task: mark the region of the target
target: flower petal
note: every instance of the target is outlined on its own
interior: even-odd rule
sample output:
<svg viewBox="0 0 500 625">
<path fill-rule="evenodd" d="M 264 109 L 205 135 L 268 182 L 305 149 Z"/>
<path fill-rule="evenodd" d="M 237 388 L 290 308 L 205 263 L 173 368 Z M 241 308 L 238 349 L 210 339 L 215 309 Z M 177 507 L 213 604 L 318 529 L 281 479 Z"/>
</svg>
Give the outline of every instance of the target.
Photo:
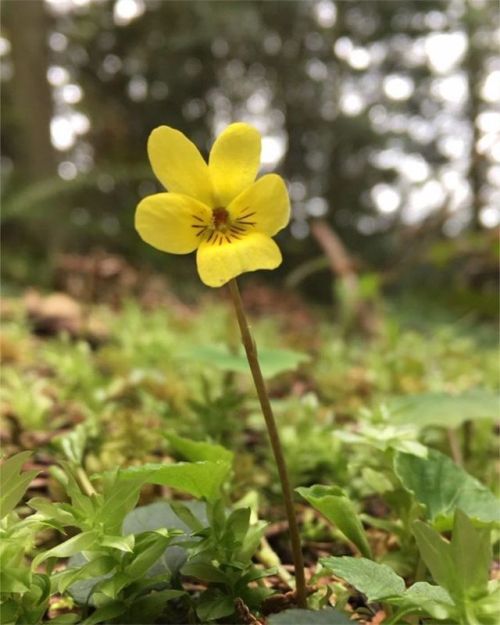
<svg viewBox="0 0 500 625">
<path fill-rule="evenodd" d="M 261 269 L 273 269 L 279 266 L 282 260 L 281 252 L 275 242 L 265 234 L 256 232 L 250 233 L 239 240 L 224 243 L 202 242 L 197 251 L 197 267 L 201 280 L 209 287 L 220 287 L 233 278 L 245 272 Z"/>
<path fill-rule="evenodd" d="M 169 191 L 190 196 L 212 207 L 213 202 L 213 194 L 208 167 L 196 146 L 182 132 L 166 126 L 160 126 L 152 131 L 148 140 L 148 153 L 152 168 L 156 176 Z"/>
<path fill-rule="evenodd" d="M 254 181 L 260 166 L 261 137 L 258 131 L 250 125 L 243 123 L 235 123 L 228 126 L 216 139 L 209 156 L 209 170 L 217 201 L 220 206 L 225 207 L 242 191 Z"/>
<path fill-rule="evenodd" d="M 268 174 L 259 179 L 251 186 L 238 195 L 228 207 L 232 219 L 243 223 L 248 222 L 252 223 L 255 229 L 268 235 L 273 236 L 288 224 L 290 217 L 290 204 L 286 186 L 282 178 L 276 174 Z"/>
<path fill-rule="evenodd" d="M 211 211 L 204 205 L 190 197 L 173 193 L 161 193 L 145 197 L 137 207 L 135 217 L 135 226 L 142 239 L 154 247 L 162 251 L 177 254 L 183 254 L 193 252 L 199 245 L 202 237 L 201 232 L 205 224 L 210 224 L 211 216 Z"/>
</svg>

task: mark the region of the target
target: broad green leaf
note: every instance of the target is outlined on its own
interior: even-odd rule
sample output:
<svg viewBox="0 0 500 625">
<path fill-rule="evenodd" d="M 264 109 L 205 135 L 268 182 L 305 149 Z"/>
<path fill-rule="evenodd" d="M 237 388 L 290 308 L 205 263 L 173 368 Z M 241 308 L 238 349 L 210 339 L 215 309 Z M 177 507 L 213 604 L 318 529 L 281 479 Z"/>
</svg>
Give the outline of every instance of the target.
<svg viewBox="0 0 500 625">
<path fill-rule="evenodd" d="M 104 547 L 109 547 L 125 552 L 132 552 L 134 547 L 135 540 L 133 535 L 121 536 L 113 536 L 105 535 L 100 540 L 100 544 Z"/>
<path fill-rule="evenodd" d="M 202 524 L 199 519 L 184 503 L 174 501 L 170 504 L 172 509 L 179 519 L 181 519 L 192 532 L 197 532 L 203 529 L 206 525 Z"/>
<path fill-rule="evenodd" d="M 206 442 L 192 440 L 188 438 L 184 438 L 173 434 L 165 434 L 166 437 L 173 448 L 183 456 L 187 460 L 191 462 L 204 461 L 210 461 L 215 462 L 220 461 L 232 464 L 234 457 L 234 453 L 220 445 Z"/>
<path fill-rule="evenodd" d="M 41 514 L 46 521 L 54 521 L 63 527 L 72 526 L 76 526 L 77 522 L 75 517 L 68 504 L 57 504 L 52 502 L 47 499 L 40 497 L 36 497 L 28 500 L 28 505 Z"/>
<path fill-rule="evenodd" d="M 182 574 L 191 577 L 195 577 L 201 580 L 210 582 L 221 583 L 227 583 L 227 576 L 217 567 L 207 562 L 188 562 L 182 569 Z"/>
<path fill-rule="evenodd" d="M 354 625 L 355 621 L 351 620 L 347 615 L 332 608 L 328 608 L 318 611 L 302 609 L 289 609 L 269 617 L 268 622 L 269 625 Z"/>
<path fill-rule="evenodd" d="M 2 593 L 17 593 L 21 594 L 29 590 L 31 583 L 31 572 L 28 568 L 21 567 L 9 567 L 9 569 L 3 566 L 0 572 L 0 589 Z"/>
<path fill-rule="evenodd" d="M 413 522 L 413 530 L 422 558 L 429 569 L 435 581 L 448 591 L 451 597 L 460 603 L 466 599 L 473 601 L 487 594 L 489 571 L 492 557 L 490 537 L 490 529 L 484 527 L 476 528 L 461 510 L 456 511 L 451 542 L 446 541 L 436 530 L 420 521 Z"/>
<path fill-rule="evenodd" d="M 3 518 L 13 510 L 22 498 L 30 483 L 39 472 L 36 470 L 32 470 L 21 473 L 22 467 L 32 454 L 28 451 L 19 453 L 4 461 L 0 466 L 0 518 Z"/>
<path fill-rule="evenodd" d="M 399 452 L 395 457 L 394 468 L 405 489 L 414 494 L 417 501 L 426 507 L 428 520 L 429 518 L 438 529 L 451 529 L 454 512 L 458 508 L 464 511 L 471 519 L 484 523 L 500 523 L 500 507 L 499 502 L 487 488 L 452 461 L 449 457 L 434 450 L 429 450 L 427 457 L 423 458 Z"/>
<path fill-rule="evenodd" d="M 188 536 L 192 528 L 185 522 L 183 517 L 179 517 L 171 504 L 164 502 L 156 502 L 146 506 L 142 506 L 135 509 L 128 514 L 123 525 L 123 533 L 130 533 L 139 534 L 143 532 L 165 528 L 181 530 Z M 181 535 L 173 538 L 173 544 L 167 546 L 163 554 L 154 565 L 155 572 L 160 573 L 167 571 L 175 576 L 187 560 L 187 553 L 181 544 L 188 537 Z M 182 506 L 189 511 L 192 516 L 197 519 L 200 527 L 206 527 L 208 523 L 206 512 L 206 503 L 199 501 L 184 501 Z"/>
<path fill-rule="evenodd" d="M 85 564 L 81 565 L 76 568 L 69 568 L 52 576 L 52 581 L 59 593 L 63 593 L 75 582 L 102 576 L 106 575 L 112 571 L 117 565 L 117 561 L 113 558 L 107 555 L 103 555 L 91 560 Z"/>
<path fill-rule="evenodd" d="M 263 521 L 259 521 L 248 528 L 241 547 L 238 552 L 238 559 L 243 562 L 250 561 L 256 552 L 261 542 L 268 524 Z"/>
<path fill-rule="evenodd" d="M 330 487 L 318 485 L 308 487 L 300 487 L 295 490 L 331 522 L 335 524 L 338 528 L 347 538 L 355 544 L 363 556 L 370 558 L 372 557 L 371 550 L 366 537 L 364 530 L 357 513 L 351 501 L 345 494 L 343 490 L 337 487 Z"/>
<path fill-rule="evenodd" d="M 116 535 L 120 533 L 125 516 L 134 508 L 139 498 L 141 488 L 144 482 L 141 476 L 137 475 L 136 479 L 132 479 L 128 476 L 125 480 L 118 471 L 112 473 L 108 473 L 103 476 L 103 502 L 98 508 L 96 513 L 94 522 L 96 526 L 101 525 L 107 533 Z"/>
<path fill-rule="evenodd" d="M 196 613 L 203 624 L 207 623 L 207 621 L 211 621 L 229 616 L 234 613 L 234 602 L 233 598 L 216 589 L 210 589 L 201 594 L 196 611 Z"/>
<path fill-rule="evenodd" d="M 492 580 L 489 582 L 488 595 L 474 601 L 474 612 L 481 624 L 490 625 L 498 625 L 498 620 L 500 601 L 500 580 Z"/>
<path fill-rule="evenodd" d="M 230 537 L 231 541 L 240 544 L 242 543 L 249 529 L 251 512 L 250 508 L 240 508 L 233 511 L 228 518 L 226 522 L 226 534 Z"/>
<path fill-rule="evenodd" d="M 123 525 L 123 533 L 127 534 L 131 533 L 135 534 L 164 528 L 181 530 L 188 534 L 192 528 L 178 513 L 177 504 L 181 502 L 168 503 L 163 501 L 159 501 L 145 506 L 140 506 L 131 511 L 126 518 Z M 198 501 L 184 501 L 181 506 L 187 510 L 197 522 L 197 529 L 208 525 L 208 522 L 205 503 Z"/>
<path fill-rule="evenodd" d="M 426 582 L 417 582 L 405 591 L 400 605 L 407 606 L 412 606 L 425 612 L 434 618 L 441 620 L 453 618 L 456 612 L 455 604 L 446 590 L 440 586 L 432 585 Z"/>
<path fill-rule="evenodd" d="M 366 595 L 369 603 L 376 601 L 384 600 L 391 597 L 400 597 L 405 591 L 405 585 L 404 580 L 389 567 L 383 564 L 379 564 L 365 558 L 346 557 L 328 557 L 320 559 L 320 563 L 331 571 L 336 575 L 342 578 L 359 591 Z"/>
<path fill-rule="evenodd" d="M 455 567 L 451 555 L 450 544 L 433 528 L 421 521 L 415 521 L 413 524 L 413 530 L 418 547 L 422 558 L 429 569 L 433 578 L 438 584 L 446 589 L 452 596 L 456 596 L 457 591 L 459 590 L 460 584 L 457 579 Z"/>
<path fill-rule="evenodd" d="M 430 393 L 392 398 L 387 405 L 394 423 L 403 425 L 410 424 L 420 428 L 429 427 L 456 428 L 464 422 L 482 419 L 496 419 L 499 415 L 499 403 L 496 394 L 486 389 L 476 389 L 457 395 L 452 395 L 444 393 Z"/>
<path fill-rule="evenodd" d="M 489 578 L 489 572 L 492 560 L 491 531 L 489 527 L 475 527 L 469 519 L 461 510 L 457 509 L 455 515 L 452 537 L 450 546 L 451 556 L 458 576 L 462 581 L 467 596 L 473 599 L 486 594 Z"/>
<path fill-rule="evenodd" d="M 376 493 L 381 494 L 393 491 L 394 489 L 394 485 L 383 471 L 375 471 L 369 467 L 365 467 L 362 471 L 362 477 L 364 482 Z"/>
<path fill-rule="evenodd" d="M 249 364 L 242 350 L 237 353 L 230 352 L 226 346 L 213 344 L 213 345 L 198 346 L 192 349 L 186 350 L 182 355 L 191 360 L 193 358 L 199 362 L 203 362 L 216 367 L 224 371 L 232 371 L 240 373 L 249 373 Z M 259 350 L 259 360 L 264 378 L 270 378 L 283 372 L 294 370 L 301 364 L 309 360 L 309 355 L 292 350 L 263 348 Z"/>
<path fill-rule="evenodd" d="M 5 601 L 0 602 L 0 622 L 9 625 L 14 624 L 18 622 L 18 617 L 20 609 L 19 602 L 12 599 L 8 599 Z"/>
<path fill-rule="evenodd" d="M 28 592 L 24 594 L 22 599 L 24 616 L 23 622 L 34 623 L 39 623 L 47 609 L 50 595 L 50 580 L 48 576 L 44 574 L 34 574 L 32 578 L 31 586 Z"/>
<path fill-rule="evenodd" d="M 207 462 L 164 464 L 147 464 L 120 470 L 120 475 L 125 479 L 132 479 L 143 478 L 144 482 L 165 485 L 190 494 L 196 497 L 212 501 L 219 497 L 221 488 L 230 471 L 230 465 L 225 462 Z"/>
<path fill-rule="evenodd" d="M 61 558 L 65 558 L 99 545 L 99 532 L 96 530 L 90 530 L 76 535 L 66 541 L 47 551 L 39 554 L 33 561 L 33 567 L 35 568 L 42 562 L 51 557 Z"/>
<path fill-rule="evenodd" d="M 134 556 L 132 560 L 125 568 L 125 572 L 132 578 L 139 578 L 144 576 L 158 559 L 162 556 L 174 536 L 168 534 L 167 530 L 155 530 L 138 537 L 134 551 Z"/>
<path fill-rule="evenodd" d="M 126 605 L 120 601 L 113 601 L 98 608 L 86 619 L 80 625 L 96 625 L 108 622 L 112 619 L 124 613 L 126 609 Z"/>
<path fill-rule="evenodd" d="M 132 605 L 127 608 L 127 619 L 129 623 L 145 623 L 158 622 L 158 618 L 165 608 L 167 602 L 187 594 L 183 591 L 179 590 L 168 589 L 160 591 L 152 591 L 147 595 L 134 600 Z"/>
<path fill-rule="evenodd" d="M 96 588 L 95 591 L 105 595 L 111 599 L 117 599 L 119 594 L 125 586 L 127 586 L 131 581 L 128 575 L 122 572 L 116 572 L 106 579 L 101 581 Z"/>
</svg>

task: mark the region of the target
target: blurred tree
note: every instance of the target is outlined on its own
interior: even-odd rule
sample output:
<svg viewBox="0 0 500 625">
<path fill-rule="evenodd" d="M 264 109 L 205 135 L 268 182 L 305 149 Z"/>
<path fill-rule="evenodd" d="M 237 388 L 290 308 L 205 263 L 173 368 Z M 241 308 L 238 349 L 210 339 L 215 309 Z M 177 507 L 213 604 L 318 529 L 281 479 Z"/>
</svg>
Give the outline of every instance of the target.
<svg viewBox="0 0 500 625">
<path fill-rule="evenodd" d="M 12 100 L 15 113 L 14 126 L 11 131 L 8 141 L 9 151 L 21 176 L 23 183 L 43 179 L 56 174 L 56 159 L 50 136 L 50 126 L 53 112 L 50 86 L 47 81 L 48 63 L 48 49 L 47 45 L 48 19 L 44 3 L 37 0 L 25 0 L 21 1 L 7 0 L 3 3 L 3 15 L 4 25 L 11 44 L 14 69 L 12 84 Z"/>
<path fill-rule="evenodd" d="M 22 198 L 27 212 L 36 207 L 44 219 L 66 223 L 66 246 L 84 251 L 99 241 L 125 254 L 173 266 L 176 272 L 193 272 L 191 261 L 173 261 L 141 246 L 131 224 L 137 199 L 159 188 L 146 164 L 145 143 L 151 128 L 164 123 L 180 128 L 206 151 L 214 134 L 234 119 L 245 119 L 264 133 L 264 169 L 281 168 L 289 182 L 294 210 L 292 228 L 279 235 L 287 253 L 287 272 L 322 253 L 309 235 L 311 219 L 325 219 L 359 260 L 356 266 L 377 267 L 393 273 L 399 264 L 409 266 L 436 241 L 462 233 L 490 209 L 499 187 L 491 141 L 483 140 L 493 121 L 482 114 L 492 109 L 492 87 L 485 87 L 494 69 L 495 10 L 491 2 L 454 0 L 408 0 L 404 2 L 260 1 L 191 2 L 150 0 L 115 0 L 111 2 L 45 0 L 51 12 L 49 68 L 57 68 L 58 81 L 52 81 L 55 120 L 68 130 L 66 142 L 55 139 L 60 155 L 60 184 L 52 186 L 58 201 L 49 193 Z M 15 158 L 13 125 L 3 129 L 7 157 Z"/>
</svg>

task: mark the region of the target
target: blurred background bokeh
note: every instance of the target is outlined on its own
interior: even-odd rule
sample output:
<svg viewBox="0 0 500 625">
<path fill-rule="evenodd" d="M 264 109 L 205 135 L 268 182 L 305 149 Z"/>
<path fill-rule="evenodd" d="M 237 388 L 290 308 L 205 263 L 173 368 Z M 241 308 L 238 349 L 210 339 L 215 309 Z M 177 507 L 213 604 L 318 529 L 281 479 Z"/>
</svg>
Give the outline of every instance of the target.
<svg viewBox="0 0 500 625">
<path fill-rule="evenodd" d="M 288 182 L 294 213 L 290 227 L 278 237 L 286 259 L 278 272 L 261 272 L 257 278 L 293 288 L 319 300 L 332 301 L 332 281 L 337 295 L 353 288 L 367 300 L 379 293 L 399 294 L 458 313 L 492 318 L 497 310 L 498 226 L 500 222 L 500 30 L 498 4 L 495 0 L 313 1 L 3 0 L 0 46 L 2 78 L 2 180 L 3 276 L 7 290 L 30 285 L 59 289 L 62 275 L 87 271 L 85 263 L 107 262 L 108 271 L 125 266 L 140 272 L 161 272 L 176 290 L 200 289 L 192 257 L 166 256 L 141 243 L 132 225 L 137 200 L 160 189 L 148 165 L 145 146 L 149 131 L 163 123 L 183 130 L 206 154 L 215 135 L 231 121 L 245 120 L 263 132 L 262 171 L 278 170 Z"/>
</svg>

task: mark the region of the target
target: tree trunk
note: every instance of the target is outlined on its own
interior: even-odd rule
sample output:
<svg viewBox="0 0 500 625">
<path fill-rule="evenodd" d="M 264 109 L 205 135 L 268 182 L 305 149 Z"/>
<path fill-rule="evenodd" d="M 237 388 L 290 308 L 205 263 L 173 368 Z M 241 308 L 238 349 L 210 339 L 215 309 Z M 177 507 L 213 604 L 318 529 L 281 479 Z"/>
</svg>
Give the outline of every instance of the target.
<svg viewBox="0 0 500 625">
<path fill-rule="evenodd" d="M 43 0 L 8 0 L 4 5 L 4 22 L 12 48 L 12 56 L 14 67 L 14 75 L 12 81 L 12 95 L 19 138 L 14 155 L 15 163 L 22 178 L 32 181 L 54 176 L 56 167 L 56 159 L 50 136 L 50 124 L 52 116 L 52 98 L 50 86 L 47 80 L 47 71 L 49 62 L 47 42 L 48 28 L 48 16 L 45 11 L 45 6 Z"/>
</svg>

